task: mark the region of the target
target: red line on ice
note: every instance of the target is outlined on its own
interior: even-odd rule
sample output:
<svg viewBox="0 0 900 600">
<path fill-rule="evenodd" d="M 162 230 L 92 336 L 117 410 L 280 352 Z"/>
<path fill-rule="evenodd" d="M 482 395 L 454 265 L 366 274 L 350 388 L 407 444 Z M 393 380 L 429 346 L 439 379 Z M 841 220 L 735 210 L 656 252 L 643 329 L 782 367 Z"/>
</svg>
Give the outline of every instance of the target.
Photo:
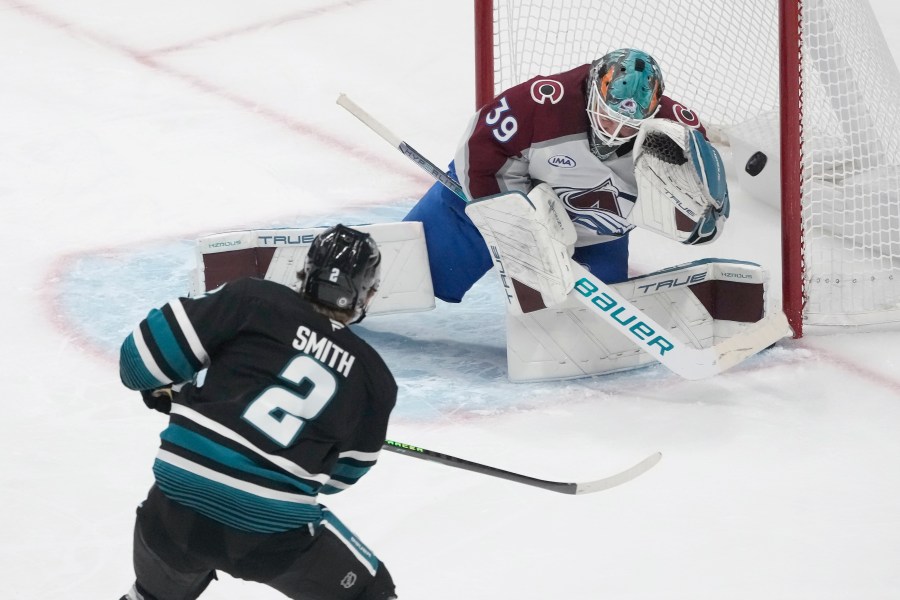
<svg viewBox="0 0 900 600">
<path fill-rule="evenodd" d="M 340 151 L 369 165 L 379 167 L 415 186 L 418 192 L 423 192 L 426 186 L 433 183 L 431 179 L 420 173 L 398 169 L 397 164 L 356 148 L 324 130 L 263 105 L 254 100 L 229 91 L 201 77 L 176 70 L 155 59 L 152 52 L 141 52 L 33 6 L 14 0 L 0 0 L 0 4 L 4 4 L 16 11 L 54 28 L 88 40 L 115 53 L 129 57 L 143 67 L 179 80 L 198 90 L 223 100 L 305 137 L 312 138 L 324 145 Z M 299 19 L 303 12 L 282 18 L 282 22 Z M 248 26 L 247 31 L 252 31 L 265 25 Z M 240 30 L 235 31 L 218 36 L 237 35 Z M 363 0 L 355 0 L 341 5 L 343 7 Z M 316 10 L 310 10 L 307 15 L 317 14 Z"/>
<path fill-rule="evenodd" d="M 166 47 L 159 48 L 148 52 L 148 54 L 158 55 L 178 52 L 192 48 L 206 43 L 218 41 L 276 27 L 284 24 L 324 15 L 362 3 L 369 0 L 346 0 L 340 4 L 307 9 L 291 14 L 254 24 L 228 30 L 195 39 Z"/>
</svg>

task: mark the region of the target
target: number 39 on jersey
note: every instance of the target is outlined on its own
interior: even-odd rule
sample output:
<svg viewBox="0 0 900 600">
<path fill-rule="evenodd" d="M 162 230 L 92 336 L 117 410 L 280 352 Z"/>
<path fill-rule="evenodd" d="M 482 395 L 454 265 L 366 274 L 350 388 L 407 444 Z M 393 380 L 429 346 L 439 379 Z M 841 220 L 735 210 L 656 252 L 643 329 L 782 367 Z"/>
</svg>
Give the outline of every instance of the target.
<svg viewBox="0 0 900 600">
<path fill-rule="evenodd" d="M 514 116 L 510 114 L 505 114 L 510 108 L 505 97 L 499 100 L 499 105 L 485 115 L 485 123 L 491 130 L 493 135 L 499 142 L 503 143 L 507 142 L 515 135 L 518 130 L 518 123 Z"/>
</svg>

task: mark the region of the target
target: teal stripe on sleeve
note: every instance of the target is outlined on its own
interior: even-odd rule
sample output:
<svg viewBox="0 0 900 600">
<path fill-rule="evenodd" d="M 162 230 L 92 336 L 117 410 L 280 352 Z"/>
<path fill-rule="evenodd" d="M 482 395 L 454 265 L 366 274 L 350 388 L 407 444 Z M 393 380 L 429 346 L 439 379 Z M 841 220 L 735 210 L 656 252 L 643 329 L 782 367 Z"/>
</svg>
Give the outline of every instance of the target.
<svg viewBox="0 0 900 600">
<path fill-rule="evenodd" d="M 352 464 L 344 463 L 339 459 L 332 470 L 331 476 L 336 479 L 349 483 L 357 481 L 371 469 L 371 465 L 363 466 L 359 466 L 356 464 Z"/>
<path fill-rule="evenodd" d="M 158 309 L 152 309 L 146 320 L 156 344 L 166 361 L 178 374 L 180 381 L 187 381 L 191 379 L 195 372 L 182 349 L 162 311 Z"/>
<path fill-rule="evenodd" d="M 169 383 L 160 381 L 152 375 L 145 365 L 139 353 L 132 332 L 123 343 L 120 350 L 120 377 L 124 385 L 130 389 L 137 390 L 154 389 Z"/>
</svg>

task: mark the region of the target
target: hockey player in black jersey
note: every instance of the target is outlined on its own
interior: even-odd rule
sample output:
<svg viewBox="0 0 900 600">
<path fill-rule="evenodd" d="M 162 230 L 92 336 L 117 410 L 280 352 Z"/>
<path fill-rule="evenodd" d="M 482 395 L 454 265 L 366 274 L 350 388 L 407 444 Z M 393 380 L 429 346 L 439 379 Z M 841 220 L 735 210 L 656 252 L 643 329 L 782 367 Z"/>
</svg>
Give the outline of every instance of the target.
<svg viewBox="0 0 900 600">
<path fill-rule="evenodd" d="M 272 281 L 239 279 L 197 298 L 180 298 L 151 311 L 121 346 L 120 375 L 127 388 L 141 391 L 146 404 L 170 415 L 153 468 L 155 483 L 137 512 L 134 540 L 135 583 L 123 600 L 192 600 L 200 595 L 219 570 L 241 579 L 267 584 L 293 599 L 326 600 L 385 600 L 397 597 L 389 571 L 331 511 L 317 501 L 318 493 L 331 494 L 348 488 L 373 466 L 386 436 L 389 415 L 396 401 L 397 384 L 380 356 L 345 325 L 361 320 L 378 284 L 380 252 L 369 235 L 338 224 L 319 235 L 310 247 L 298 291 Z M 173 396 L 171 386 L 185 383 Z"/>
</svg>

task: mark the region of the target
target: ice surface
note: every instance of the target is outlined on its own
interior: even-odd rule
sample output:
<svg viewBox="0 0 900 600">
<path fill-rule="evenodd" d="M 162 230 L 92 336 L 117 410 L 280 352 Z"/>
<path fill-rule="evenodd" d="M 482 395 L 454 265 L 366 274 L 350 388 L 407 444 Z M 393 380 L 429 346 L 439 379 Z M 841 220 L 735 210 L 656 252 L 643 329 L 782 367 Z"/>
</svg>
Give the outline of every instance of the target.
<svg viewBox="0 0 900 600">
<path fill-rule="evenodd" d="M 430 184 L 428 178 L 333 102 L 343 91 L 437 164 L 447 163 L 473 107 L 471 5 L 415 0 L 153 2 L 0 0 L 0 198 L 3 208 L 2 360 L 6 410 L 0 452 L 0 567 L 4 598 L 119 598 L 133 581 L 130 559 L 132 513 L 152 480 L 150 467 L 164 420 L 118 384 L 117 344 L 149 309 L 187 291 L 195 237 L 226 229 L 396 220 Z M 359 329 L 391 363 L 402 389 L 391 438 L 547 479 L 588 480 L 616 472 L 658 449 L 665 457 L 652 471 L 617 489 L 573 498 L 388 454 L 362 483 L 326 503 L 390 566 L 402 598 L 436 600 L 470 598 L 659 600 L 786 599 L 830 600 L 900 598 L 900 356 L 897 332 L 812 337 L 784 343 L 717 378 L 687 383 L 658 366 L 611 377 L 528 385 L 507 383 L 501 306 L 497 283 L 487 276 L 463 303 L 416 315 L 372 318 Z M 778 225 L 775 210 L 734 189 L 733 215 L 725 235 L 712 249 L 677 248 L 638 233 L 632 243 L 633 269 L 642 272 L 709 254 L 770 265 L 777 283 Z M 280 598 L 277 592 L 222 576 L 204 595 L 204 599 Z M 886 0 L 873 3 L 896 56 L 900 10 Z"/>
</svg>

